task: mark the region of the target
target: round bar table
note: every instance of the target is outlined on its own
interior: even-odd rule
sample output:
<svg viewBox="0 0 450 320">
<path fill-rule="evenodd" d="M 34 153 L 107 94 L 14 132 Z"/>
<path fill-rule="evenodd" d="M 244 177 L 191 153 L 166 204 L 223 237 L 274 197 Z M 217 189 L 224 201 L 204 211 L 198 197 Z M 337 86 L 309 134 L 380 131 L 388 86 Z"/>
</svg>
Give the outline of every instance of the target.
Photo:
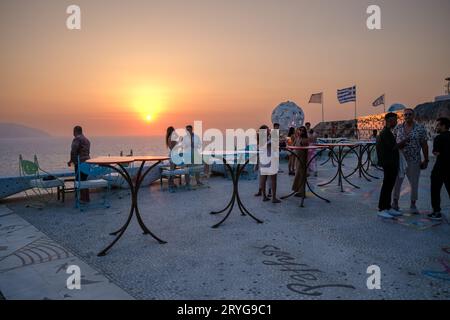
<svg viewBox="0 0 450 320">
<path fill-rule="evenodd" d="M 100 157 L 87 160 L 86 163 L 94 164 L 110 168 L 122 176 L 129 186 L 131 194 L 131 204 L 129 214 L 125 223 L 120 229 L 109 234 L 117 237 L 104 249 L 97 256 L 105 256 L 108 252 L 122 236 L 128 227 L 134 214 L 135 214 L 140 227 L 145 235 L 149 234 L 161 244 L 166 243 L 151 232 L 145 224 L 140 214 L 138 206 L 138 196 L 139 190 L 146 175 L 156 166 L 161 162 L 170 159 L 166 156 L 135 156 L 131 157 Z M 133 162 L 142 162 L 138 170 L 135 181 L 132 178 L 124 166 Z M 144 166 L 146 162 L 154 162 L 153 164 L 144 171 Z"/>
<path fill-rule="evenodd" d="M 300 156 L 294 151 L 303 150 L 307 150 L 305 151 L 312 150 L 324 149 L 328 147 L 318 145 L 314 145 L 312 146 L 291 146 L 284 148 L 282 149 L 284 149 L 290 153 L 295 156 L 298 161 L 302 162 L 302 160 Z M 308 180 L 308 175 L 306 175 L 306 185 L 312 194 L 324 201 L 330 204 L 330 200 L 327 199 L 319 195 L 311 188 L 309 183 Z M 320 152 L 317 152 L 309 161 L 308 160 L 306 165 L 307 171 L 309 166 L 314 159 L 319 156 Z M 291 197 L 297 193 L 295 191 L 286 196 L 281 197 L 283 200 L 288 198 Z M 305 197 L 302 197 L 300 206 L 304 208 L 304 203 Z"/>
<path fill-rule="evenodd" d="M 248 163 L 250 162 L 251 156 L 256 157 L 258 152 L 256 151 L 205 151 L 201 154 L 205 157 L 220 157 L 220 159 L 229 171 L 232 179 L 233 187 L 232 195 L 228 203 L 225 208 L 219 211 L 213 211 L 209 213 L 213 215 L 223 213 L 228 209 L 228 212 L 222 220 L 211 227 L 214 228 L 218 228 L 222 223 L 226 221 L 233 209 L 236 202 L 241 213 L 241 215 L 248 215 L 258 223 L 263 223 L 263 221 L 255 217 L 243 204 L 239 194 L 239 190 L 238 186 L 240 177 L 242 172 Z M 232 166 L 236 161 L 237 163 L 234 170 Z"/>
<path fill-rule="evenodd" d="M 337 169 L 336 173 L 332 179 L 325 183 L 318 185 L 321 186 L 325 186 L 332 183 L 338 177 L 338 185 L 341 189 L 341 192 L 344 192 L 343 184 L 344 180 L 349 184 L 355 188 L 360 189 L 360 187 L 350 182 L 344 174 L 342 169 L 344 160 L 347 155 L 351 152 L 355 152 L 356 154 L 355 148 L 359 145 L 355 143 L 333 143 L 329 144 L 317 144 L 319 145 L 328 148 L 334 157 L 337 163 Z M 344 150 L 346 147 L 350 149 L 344 152 Z M 336 148 L 338 149 L 337 153 L 333 150 Z"/>
</svg>

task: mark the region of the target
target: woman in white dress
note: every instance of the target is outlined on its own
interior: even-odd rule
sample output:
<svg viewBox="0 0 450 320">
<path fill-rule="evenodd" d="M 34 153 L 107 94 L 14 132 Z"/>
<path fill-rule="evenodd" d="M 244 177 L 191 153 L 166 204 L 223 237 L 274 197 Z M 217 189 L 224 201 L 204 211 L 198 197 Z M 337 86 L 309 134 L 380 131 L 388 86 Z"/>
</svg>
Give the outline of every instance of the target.
<svg viewBox="0 0 450 320">
<path fill-rule="evenodd" d="M 277 176 L 279 169 L 279 152 L 272 152 L 272 146 L 271 139 L 270 130 L 267 125 L 262 125 L 258 134 L 258 148 L 259 152 L 258 157 L 258 166 L 260 175 L 259 188 L 258 193 L 254 196 L 263 196 L 263 201 L 269 201 L 270 199 L 266 193 L 266 184 L 268 176 L 271 176 L 272 203 L 280 203 L 281 201 L 277 198 L 276 194 L 277 190 Z M 265 129 L 267 133 L 267 140 L 265 144 L 261 145 L 260 141 L 260 137 L 264 132 Z"/>
</svg>

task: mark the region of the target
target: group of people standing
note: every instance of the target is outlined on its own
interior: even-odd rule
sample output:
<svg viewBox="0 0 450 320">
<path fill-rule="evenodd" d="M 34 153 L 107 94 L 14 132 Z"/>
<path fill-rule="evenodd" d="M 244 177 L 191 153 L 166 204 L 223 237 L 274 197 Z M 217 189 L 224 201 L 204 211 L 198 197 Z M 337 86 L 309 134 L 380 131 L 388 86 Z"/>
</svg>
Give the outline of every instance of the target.
<svg viewBox="0 0 450 320">
<path fill-rule="evenodd" d="M 289 155 L 288 165 L 289 175 L 295 176 L 293 182 L 292 189 L 295 193 L 295 196 L 304 198 L 306 195 L 306 179 L 309 174 L 313 173 L 317 177 L 317 167 L 313 158 L 315 154 L 315 150 L 300 149 L 295 151 L 296 155 Z M 280 138 L 280 148 L 283 148 L 291 146 L 300 147 L 306 147 L 317 142 L 317 137 L 313 130 L 309 122 L 303 126 L 296 128 L 290 128 L 286 137 Z M 271 197 L 273 203 L 278 203 L 282 202 L 276 197 L 277 181 L 277 176 L 278 172 L 267 173 L 259 167 L 260 178 L 259 185 L 259 189 L 255 196 L 262 196 L 264 201 L 270 201 Z M 266 193 L 266 183 L 269 175 L 271 178 L 271 186 L 268 193 Z M 270 130 L 267 125 L 262 125 L 259 130 L 268 130 L 268 136 L 270 136 Z M 274 127 L 275 131 L 279 129 L 279 124 L 275 122 Z"/>
<path fill-rule="evenodd" d="M 390 219 L 403 215 L 399 205 L 401 187 L 406 175 L 411 187 L 410 214 L 419 214 L 416 203 L 418 199 L 420 172 L 428 167 L 429 159 L 429 152 L 427 134 L 425 127 L 415 121 L 414 109 L 404 109 L 405 121 L 397 126 L 398 116 L 394 113 L 388 113 L 385 117 L 385 127 L 377 138 L 377 153 L 379 165 L 384 169 L 384 178 L 379 200 L 379 217 Z M 437 157 L 431 176 L 431 199 L 433 211 L 428 217 L 434 220 L 441 220 L 440 195 L 441 189 L 444 184 L 450 197 L 450 120 L 446 118 L 439 118 L 436 122 L 436 130 L 438 134 L 434 140 L 432 153 Z"/>
<path fill-rule="evenodd" d="M 181 142 L 182 146 L 184 160 L 191 160 L 186 165 L 188 168 L 193 166 L 196 163 L 195 158 L 200 156 L 199 150 L 200 150 L 202 145 L 200 137 L 194 133 L 192 125 L 186 125 L 186 132 L 184 136 L 180 137 L 177 134 L 175 128 L 171 126 L 167 128 L 166 133 L 165 141 L 169 156 L 171 158 L 170 163 L 170 169 L 172 170 L 176 169 L 177 165 L 172 161 L 172 151 L 177 144 Z M 174 176 L 170 175 L 168 179 L 169 189 L 170 192 L 175 192 L 177 187 L 174 181 Z M 203 184 L 200 179 L 200 172 L 195 170 L 194 175 L 197 186 L 202 186 Z M 185 186 L 189 189 L 191 185 L 190 178 L 190 173 L 185 174 Z M 182 165 L 185 163 L 180 163 L 178 165 Z M 207 166 L 205 170 L 209 170 Z"/>
<path fill-rule="evenodd" d="M 411 187 L 411 195 L 409 213 L 414 214 L 419 214 L 416 203 L 418 199 L 420 172 L 428 167 L 429 159 L 428 136 L 425 127 L 415 121 L 414 109 L 404 109 L 405 122 L 398 125 L 398 117 L 396 113 L 388 113 L 385 117 L 385 127 L 377 137 L 375 133 L 378 163 L 384 170 L 384 177 L 379 199 L 378 215 L 383 218 L 390 219 L 403 215 L 399 203 L 402 184 L 406 175 Z M 446 118 L 439 118 L 436 122 L 436 131 L 437 135 L 434 140 L 432 153 L 436 156 L 436 161 L 431 174 L 431 204 L 434 212 L 427 216 L 434 220 L 442 220 L 440 192 L 444 184 L 450 197 L 450 120 Z M 318 174 L 314 160 L 316 150 L 298 149 L 295 156 L 290 154 L 288 166 L 289 174 L 295 176 L 293 182 L 292 189 L 298 197 L 305 197 L 306 178 L 310 173 Z M 262 196 L 264 201 L 281 202 L 277 197 L 277 176 L 279 169 L 266 164 L 261 164 L 259 160 L 256 168 L 260 174 L 259 189 L 255 196 Z M 82 181 L 88 179 L 85 174 L 78 172 L 78 164 L 89 159 L 90 155 L 90 142 L 83 134 L 81 126 L 76 126 L 73 131 L 74 137 L 71 147 L 69 166 L 74 165 L 77 179 Z M 316 143 L 317 138 L 309 123 L 298 128 L 290 128 L 288 135 L 280 140 L 280 147 L 284 148 L 288 146 L 305 147 Z M 188 125 L 186 129 L 186 136 L 180 138 L 185 150 L 189 151 L 189 156 L 194 158 L 196 149 L 201 148 L 201 139 L 194 134 L 192 126 Z M 168 127 L 166 134 L 166 145 L 170 154 L 180 140 L 173 139 L 174 127 Z M 266 148 L 269 158 L 280 155 L 271 154 L 271 131 L 268 126 L 262 125 L 258 134 L 258 145 L 262 130 L 266 130 L 267 138 Z M 83 190 L 80 195 L 80 201 L 89 202 L 89 190 Z M 169 190 L 176 188 L 173 177 L 169 177 Z M 198 185 L 202 185 L 200 178 L 200 172 L 195 171 L 195 179 Z M 190 186 L 190 176 L 188 173 L 185 178 L 186 185 Z M 266 184 L 269 177 L 271 181 L 268 194 L 266 190 Z M 274 129 L 278 131 L 279 125 L 274 123 Z M 171 169 L 175 169 L 176 165 L 171 161 Z"/>
</svg>

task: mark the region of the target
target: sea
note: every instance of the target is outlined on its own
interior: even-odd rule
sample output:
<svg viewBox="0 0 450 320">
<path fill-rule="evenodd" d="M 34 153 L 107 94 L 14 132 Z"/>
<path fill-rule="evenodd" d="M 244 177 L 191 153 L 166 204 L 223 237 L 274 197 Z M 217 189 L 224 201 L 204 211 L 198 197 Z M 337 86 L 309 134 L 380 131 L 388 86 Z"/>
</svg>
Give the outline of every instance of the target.
<svg viewBox="0 0 450 320">
<path fill-rule="evenodd" d="M 23 159 L 32 161 L 35 155 L 36 155 L 41 168 L 46 171 L 64 171 L 69 169 L 67 163 L 70 158 L 71 137 L 47 137 L 43 138 L 0 138 L 0 177 L 9 176 L 19 176 L 19 156 L 22 155 Z M 120 154 L 127 155 L 132 151 L 134 155 L 167 155 L 167 149 L 164 141 L 165 137 L 161 136 L 157 136 L 145 137 L 141 136 L 139 137 L 88 137 L 91 143 L 91 157 L 104 156 L 119 156 Z"/>
</svg>

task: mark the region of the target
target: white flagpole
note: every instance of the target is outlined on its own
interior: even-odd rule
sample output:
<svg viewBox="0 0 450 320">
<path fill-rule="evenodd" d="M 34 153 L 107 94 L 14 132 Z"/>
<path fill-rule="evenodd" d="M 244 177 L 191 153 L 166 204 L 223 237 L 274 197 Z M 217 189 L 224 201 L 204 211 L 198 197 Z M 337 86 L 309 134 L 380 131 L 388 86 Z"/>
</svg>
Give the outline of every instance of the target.
<svg viewBox="0 0 450 320">
<path fill-rule="evenodd" d="M 356 97 L 354 102 L 355 114 L 355 135 L 358 140 L 358 134 L 357 130 L 358 132 L 357 119 L 357 106 Z"/>
<path fill-rule="evenodd" d="M 324 122 L 324 96 L 323 91 L 321 95 L 322 109 L 322 122 Z"/>
</svg>

